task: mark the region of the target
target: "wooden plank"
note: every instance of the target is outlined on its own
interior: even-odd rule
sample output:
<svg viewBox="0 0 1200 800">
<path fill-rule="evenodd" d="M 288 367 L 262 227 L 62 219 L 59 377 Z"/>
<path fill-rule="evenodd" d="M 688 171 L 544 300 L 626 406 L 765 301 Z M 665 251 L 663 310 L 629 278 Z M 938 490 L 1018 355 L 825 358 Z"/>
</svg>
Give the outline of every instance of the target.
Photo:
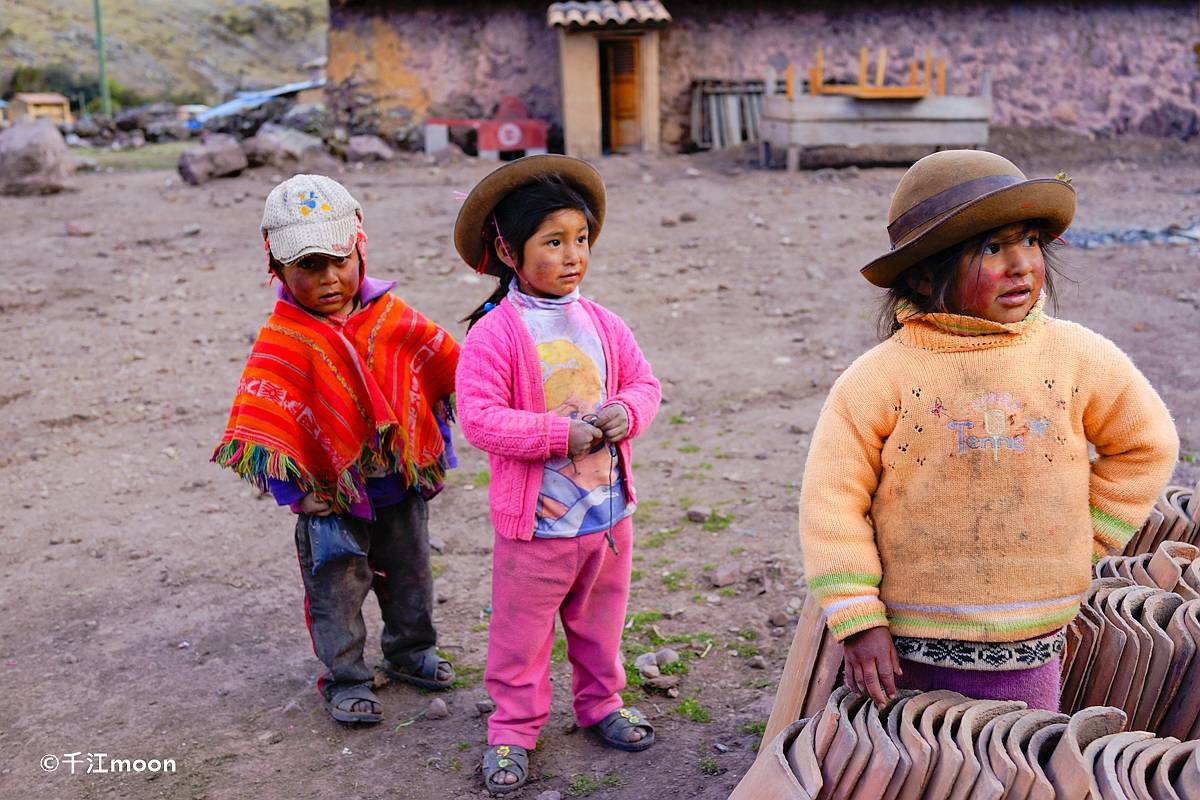
<svg viewBox="0 0 1200 800">
<path fill-rule="evenodd" d="M 945 59 L 938 59 L 936 66 L 937 79 L 936 92 L 937 96 L 945 96 Z"/>
<path fill-rule="evenodd" d="M 825 628 L 820 603 L 809 594 L 805 599 L 785 663 L 773 706 L 765 730 L 763 742 L 769 742 L 783 729 L 800 718 L 799 714 L 805 705 L 809 684 L 825 632 Z"/>
<path fill-rule="evenodd" d="M 786 97 L 790 102 L 794 97 L 794 65 L 789 61 L 786 71 Z"/>
<path fill-rule="evenodd" d="M 869 50 L 866 46 L 860 48 L 859 59 L 859 64 L 858 85 L 865 87 L 867 82 L 869 63 Z"/>
<path fill-rule="evenodd" d="M 875 78 L 875 86 L 883 86 L 886 68 L 886 47 L 879 47 Z"/>
<path fill-rule="evenodd" d="M 890 120 L 990 120 L 992 105 L 990 98 L 982 97 L 948 96 L 942 97 L 930 96 L 911 102 L 886 102 L 856 99 L 843 96 L 827 95 L 818 97 L 803 96 L 790 103 L 782 97 L 771 97 L 763 99 L 763 121 L 772 120 L 786 123 L 791 121 Z"/>
<path fill-rule="evenodd" d="M 844 120 L 840 121 L 793 122 L 788 125 L 786 137 L 770 140 L 773 145 L 808 147 L 834 145 L 854 146 L 869 145 L 883 145 L 976 146 L 986 144 L 988 135 L 987 121 L 877 121 Z"/>
<path fill-rule="evenodd" d="M 725 140 L 728 146 L 740 144 L 743 140 L 742 129 L 742 120 L 740 106 L 740 99 L 737 95 L 731 94 L 724 97 Z"/>
<path fill-rule="evenodd" d="M 822 94 L 827 95 L 843 95 L 860 99 L 897 100 L 913 100 L 922 98 L 928 95 L 928 88 L 914 85 L 904 86 L 890 86 L 878 87 L 870 86 L 862 87 L 855 85 L 831 85 L 822 86 Z"/>
<path fill-rule="evenodd" d="M 923 78 L 922 85 L 928 90 L 931 86 L 932 57 L 930 48 L 926 48 L 924 52 Z"/>
</svg>

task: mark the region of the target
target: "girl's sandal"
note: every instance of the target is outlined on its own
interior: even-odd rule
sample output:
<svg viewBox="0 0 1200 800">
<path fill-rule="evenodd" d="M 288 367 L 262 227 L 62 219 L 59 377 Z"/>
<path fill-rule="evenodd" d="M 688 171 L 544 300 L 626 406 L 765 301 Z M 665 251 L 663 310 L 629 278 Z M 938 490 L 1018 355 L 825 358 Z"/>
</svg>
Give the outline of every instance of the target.
<svg viewBox="0 0 1200 800">
<path fill-rule="evenodd" d="M 422 688 L 432 690 L 443 690 L 451 687 L 455 679 L 453 668 L 449 661 L 440 657 L 433 652 L 425 652 L 407 669 L 403 668 L 387 659 L 383 659 L 383 670 L 389 678 L 410 684 Z M 450 667 L 448 676 L 443 680 L 437 679 L 439 668 L 443 663 Z"/>
<path fill-rule="evenodd" d="M 342 723 L 376 724 L 383 720 L 382 710 L 368 711 L 354 710 L 356 704 L 363 701 L 372 703 L 376 709 L 382 709 L 382 705 L 379 699 L 372 690 L 369 684 L 360 684 L 335 688 L 326 703 L 327 710 L 333 719 Z"/>
<path fill-rule="evenodd" d="M 635 752 L 647 749 L 654 743 L 654 730 L 643 714 L 634 707 L 623 707 L 612 712 L 599 722 L 590 728 L 606 746 L 626 751 Z M 641 728 L 645 733 L 642 739 L 630 742 L 624 737 L 628 730 Z"/>
<path fill-rule="evenodd" d="M 512 792 L 524 786 L 528 777 L 528 753 L 524 748 L 516 745 L 497 745 L 487 749 L 483 755 L 482 771 L 486 789 L 494 795 Z M 500 771 L 507 771 L 517 776 L 518 780 L 510 784 L 497 782 L 493 780 Z"/>
</svg>

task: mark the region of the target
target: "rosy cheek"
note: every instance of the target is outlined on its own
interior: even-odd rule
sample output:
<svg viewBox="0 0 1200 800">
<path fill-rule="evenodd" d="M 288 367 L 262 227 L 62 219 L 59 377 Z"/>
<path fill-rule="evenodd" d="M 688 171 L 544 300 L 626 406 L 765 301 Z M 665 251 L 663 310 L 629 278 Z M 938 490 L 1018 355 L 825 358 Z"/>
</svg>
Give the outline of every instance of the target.
<svg viewBox="0 0 1200 800">
<path fill-rule="evenodd" d="M 963 285 L 959 287 L 960 303 L 961 307 L 968 310 L 980 310 L 986 308 L 991 302 L 1000 288 L 1001 276 L 992 273 L 985 269 L 981 269 L 965 281 Z"/>
</svg>

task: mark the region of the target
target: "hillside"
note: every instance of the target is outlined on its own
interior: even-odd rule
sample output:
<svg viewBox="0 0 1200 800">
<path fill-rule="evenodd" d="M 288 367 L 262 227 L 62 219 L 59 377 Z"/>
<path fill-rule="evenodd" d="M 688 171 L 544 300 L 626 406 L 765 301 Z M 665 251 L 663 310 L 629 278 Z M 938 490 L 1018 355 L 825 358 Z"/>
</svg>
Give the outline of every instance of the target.
<svg viewBox="0 0 1200 800">
<path fill-rule="evenodd" d="M 108 74 L 115 81 L 148 97 L 195 94 L 211 102 L 221 99 L 236 88 L 262 88 L 305 77 L 301 64 L 325 54 L 328 4 L 321 0 L 102 0 L 104 31 L 107 44 Z M 96 74 L 95 33 L 92 0 L 0 0 L 0 91 L 7 88 L 13 69 L 64 64 L 82 74 Z"/>
</svg>

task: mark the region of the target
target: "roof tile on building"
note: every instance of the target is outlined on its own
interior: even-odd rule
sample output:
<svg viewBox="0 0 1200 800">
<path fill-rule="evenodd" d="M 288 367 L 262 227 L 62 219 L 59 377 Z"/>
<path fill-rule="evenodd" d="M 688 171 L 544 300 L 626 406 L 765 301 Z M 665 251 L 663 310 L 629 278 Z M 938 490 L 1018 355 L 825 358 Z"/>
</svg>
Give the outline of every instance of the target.
<svg viewBox="0 0 1200 800">
<path fill-rule="evenodd" d="M 550 4 L 547 11 L 547 22 L 550 27 L 593 28 L 628 26 L 664 25 L 672 20 L 671 15 L 660 0 L 594 0 L 590 2 L 558 2 Z"/>
</svg>

